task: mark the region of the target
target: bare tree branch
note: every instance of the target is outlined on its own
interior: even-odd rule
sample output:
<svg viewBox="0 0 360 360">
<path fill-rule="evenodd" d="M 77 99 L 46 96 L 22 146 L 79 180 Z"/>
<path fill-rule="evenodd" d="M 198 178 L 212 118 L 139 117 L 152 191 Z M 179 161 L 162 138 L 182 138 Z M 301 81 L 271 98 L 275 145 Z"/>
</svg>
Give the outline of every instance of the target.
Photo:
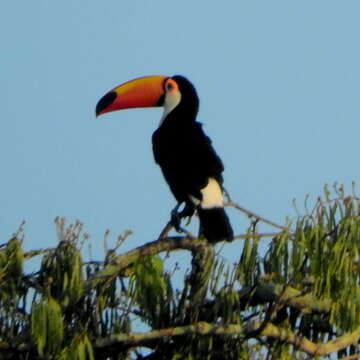
<svg viewBox="0 0 360 360">
<path fill-rule="evenodd" d="M 343 357 L 340 359 L 338 360 L 350 360 L 359 359 L 360 357 L 360 353 L 355 354 L 351 355 L 344 357 Z"/>
<path fill-rule="evenodd" d="M 115 334 L 109 337 L 96 340 L 95 344 L 95 348 L 99 349 L 117 345 L 122 347 L 139 346 L 145 346 L 153 340 L 170 338 L 188 335 L 215 335 L 242 336 L 246 337 L 249 334 L 256 333 L 262 324 L 261 322 L 252 322 L 245 328 L 239 324 L 216 325 L 205 322 L 200 322 L 190 325 L 157 330 L 144 333 L 120 334 Z M 268 323 L 261 329 L 260 336 L 264 336 L 275 339 L 293 345 L 298 349 L 310 355 L 317 356 L 324 356 L 343 349 L 352 344 L 356 343 L 360 337 L 360 327 L 353 332 L 343 335 L 335 340 L 324 343 L 315 343 L 309 340 L 305 337 L 297 336 L 293 331 L 276 326 L 272 323 Z"/>
<path fill-rule="evenodd" d="M 232 201 L 230 201 L 224 204 L 227 206 L 233 207 L 246 214 L 248 217 L 257 219 L 258 220 L 262 222 L 277 228 L 288 232 L 289 230 L 289 228 L 277 224 L 270 220 L 264 218 L 258 215 L 251 211 L 246 209 L 238 204 Z"/>
<path fill-rule="evenodd" d="M 114 257 L 112 263 L 108 265 L 93 278 L 88 285 L 91 287 L 97 286 L 101 282 L 111 279 L 117 276 L 125 270 L 135 263 L 140 258 L 146 256 L 154 255 L 162 252 L 178 250 L 187 250 L 193 252 L 195 252 L 208 246 L 212 246 L 205 240 L 196 239 L 190 236 L 177 236 L 161 238 L 161 234 L 159 239 L 148 243 L 126 253 Z M 254 238 L 275 237 L 283 234 L 283 231 L 278 233 L 252 234 L 245 234 L 234 237 L 236 240 Z M 167 224 L 162 233 L 167 231 L 168 227 Z"/>
</svg>

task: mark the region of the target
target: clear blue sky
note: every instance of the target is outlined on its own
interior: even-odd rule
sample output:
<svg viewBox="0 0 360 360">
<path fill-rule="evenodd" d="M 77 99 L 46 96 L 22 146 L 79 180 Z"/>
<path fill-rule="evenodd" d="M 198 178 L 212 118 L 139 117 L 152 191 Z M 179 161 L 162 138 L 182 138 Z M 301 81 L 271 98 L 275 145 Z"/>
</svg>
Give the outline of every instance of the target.
<svg viewBox="0 0 360 360">
<path fill-rule="evenodd" d="M 111 240 L 128 228 L 135 232 L 123 248 L 133 248 L 157 237 L 175 203 L 153 159 L 151 148 L 151 135 L 161 116 L 161 109 L 142 109 L 117 112 L 96 119 L 94 113 L 95 104 L 105 92 L 123 82 L 139 76 L 158 74 L 170 75 L 183 74 L 194 82 L 202 102 L 199 117 L 226 166 L 225 184 L 233 199 L 248 208 L 277 222 L 283 222 L 286 216 L 294 216 L 292 198 L 302 201 L 307 193 L 315 197 L 322 193 L 324 183 L 341 182 L 349 188 L 353 179 L 359 183 L 360 83 L 360 1 L 309 1 L 227 1 L 222 3 L 205 1 L 72 1 L 25 1 L 11 0 L 0 4 L 1 70 L 0 94 L 1 100 L 0 143 L 1 169 L 0 192 L 0 243 L 7 241 L 23 219 L 27 220 L 25 249 L 48 247 L 57 244 L 53 221 L 56 215 L 66 216 L 70 220 L 80 219 L 92 237 L 93 248 L 98 248 L 106 228 L 111 230 Z M 241 214 L 230 212 L 236 233 L 243 233 L 246 222 Z"/>
</svg>

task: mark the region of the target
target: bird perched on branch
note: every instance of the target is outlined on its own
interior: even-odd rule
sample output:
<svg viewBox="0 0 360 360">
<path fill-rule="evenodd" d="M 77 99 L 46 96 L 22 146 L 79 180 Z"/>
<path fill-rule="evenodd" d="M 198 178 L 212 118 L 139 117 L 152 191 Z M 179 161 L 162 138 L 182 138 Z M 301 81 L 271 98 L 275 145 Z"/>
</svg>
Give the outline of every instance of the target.
<svg viewBox="0 0 360 360">
<path fill-rule="evenodd" d="M 184 77 L 178 75 L 171 77 L 158 75 L 139 78 L 120 85 L 110 91 L 101 98 L 96 107 L 96 116 L 101 115 L 115 110 L 144 107 L 163 107 L 164 111 L 158 127 L 152 136 L 153 150 L 155 161 L 161 168 L 166 181 L 178 203 L 172 213 L 172 221 L 175 227 L 179 228 L 181 219 L 193 215 L 196 210 L 200 221 L 200 234 L 210 242 L 215 242 L 223 240 L 229 241 L 233 240 L 233 231 L 227 215 L 224 210 L 223 187 L 223 180 L 222 173 L 224 168 L 221 160 L 213 148 L 210 139 L 205 134 L 202 128 L 202 124 L 196 121 L 199 105 L 199 100 L 196 90 L 190 81 Z M 179 207 L 185 203 L 184 209 L 179 213 Z"/>
</svg>

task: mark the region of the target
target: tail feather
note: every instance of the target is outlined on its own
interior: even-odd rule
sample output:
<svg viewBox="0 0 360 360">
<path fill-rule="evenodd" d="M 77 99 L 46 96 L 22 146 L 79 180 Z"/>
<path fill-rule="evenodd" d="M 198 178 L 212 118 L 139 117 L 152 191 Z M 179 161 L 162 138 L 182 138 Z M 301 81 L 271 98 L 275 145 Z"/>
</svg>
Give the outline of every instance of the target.
<svg viewBox="0 0 360 360">
<path fill-rule="evenodd" d="M 232 228 L 228 217 L 223 207 L 216 207 L 204 209 L 200 207 L 198 209 L 198 213 L 200 221 L 200 234 L 206 238 L 210 242 L 216 242 L 224 240 L 228 241 L 232 241 L 234 236 Z"/>
</svg>

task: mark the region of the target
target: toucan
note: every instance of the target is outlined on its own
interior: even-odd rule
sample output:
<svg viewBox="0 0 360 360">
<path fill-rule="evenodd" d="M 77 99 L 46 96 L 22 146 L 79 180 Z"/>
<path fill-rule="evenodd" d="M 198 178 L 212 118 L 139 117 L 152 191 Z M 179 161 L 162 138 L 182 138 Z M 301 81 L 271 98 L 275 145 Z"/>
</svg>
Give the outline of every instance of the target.
<svg viewBox="0 0 360 360">
<path fill-rule="evenodd" d="M 179 221 L 185 217 L 191 217 L 196 211 L 200 221 L 200 236 L 213 243 L 224 240 L 233 241 L 233 231 L 228 217 L 224 209 L 224 194 L 222 174 L 224 170 L 223 163 L 213 148 L 211 140 L 203 131 L 202 124 L 196 121 L 199 108 L 199 99 L 194 86 L 186 77 L 178 75 L 172 76 L 155 75 L 138 78 L 124 83 L 116 87 L 104 95 L 96 105 L 96 116 L 117 110 L 124 109 L 146 107 L 163 107 L 164 111 L 158 127 L 152 137 L 153 152 L 155 161 L 160 167 L 164 177 L 178 203 L 172 213 L 172 219 L 175 227 L 179 229 Z M 180 213 L 178 209 L 184 204 L 184 209 Z"/>
</svg>

